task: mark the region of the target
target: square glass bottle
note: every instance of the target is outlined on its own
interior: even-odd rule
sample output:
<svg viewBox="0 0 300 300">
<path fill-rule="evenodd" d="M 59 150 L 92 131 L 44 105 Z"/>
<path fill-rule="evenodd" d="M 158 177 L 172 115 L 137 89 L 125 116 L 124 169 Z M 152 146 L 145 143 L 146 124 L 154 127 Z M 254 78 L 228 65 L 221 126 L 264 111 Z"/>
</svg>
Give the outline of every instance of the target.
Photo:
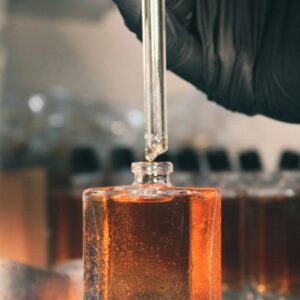
<svg viewBox="0 0 300 300">
<path fill-rule="evenodd" d="M 299 258 L 300 248 L 300 188 L 299 153 L 291 151 L 284 151 L 280 159 L 279 172 L 261 177 L 258 183 L 247 190 L 247 219 L 246 226 L 248 257 L 247 257 L 250 285 L 257 294 L 257 299 L 269 300 L 270 299 L 278 299 L 293 300 L 300 299 L 300 262 Z"/>
<path fill-rule="evenodd" d="M 135 178 L 133 184 L 129 186 L 102 188 L 85 190 L 83 198 L 84 212 L 84 234 L 85 300 L 106 299 L 178 299 L 221 300 L 221 207 L 220 194 L 217 189 L 180 188 L 171 186 L 169 177 L 173 169 L 172 164 L 164 162 L 158 163 L 141 162 L 132 164 L 132 169 Z"/>
</svg>

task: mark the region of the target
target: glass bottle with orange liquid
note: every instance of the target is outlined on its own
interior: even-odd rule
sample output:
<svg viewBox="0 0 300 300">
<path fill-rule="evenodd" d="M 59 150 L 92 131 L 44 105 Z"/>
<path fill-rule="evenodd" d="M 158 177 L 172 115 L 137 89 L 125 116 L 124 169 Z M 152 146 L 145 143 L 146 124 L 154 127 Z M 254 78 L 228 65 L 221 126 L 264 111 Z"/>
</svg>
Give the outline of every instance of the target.
<svg viewBox="0 0 300 300">
<path fill-rule="evenodd" d="M 241 190 L 243 185 L 240 174 L 233 172 L 232 163 L 225 148 L 207 150 L 206 157 L 211 173 L 209 177 L 209 186 L 216 186 L 221 190 L 222 196 L 222 278 L 223 298 L 232 300 L 239 299 L 245 287 L 245 251 L 244 240 L 245 236 L 244 231 L 244 222 L 245 204 L 243 194 Z"/>
<path fill-rule="evenodd" d="M 220 194 L 217 189 L 180 188 L 172 186 L 169 178 L 173 168 L 172 163 L 162 162 L 142 162 L 133 164 L 134 181 L 132 185 L 126 186 L 92 189 L 86 190 L 83 197 L 84 213 L 84 240 L 85 300 L 98 299 L 176 299 L 221 300 L 221 209 Z"/>
<path fill-rule="evenodd" d="M 250 279 L 250 283 L 259 296 L 259 299 L 300 299 L 300 262 L 299 258 L 300 244 L 300 191 L 299 154 L 288 151 L 283 154 L 281 159 L 280 168 L 281 172 L 274 178 L 258 185 L 248 191 L 247 210 L 247 225 L 248 251 L 249 255 L 248 260 Z"/>
</svg>

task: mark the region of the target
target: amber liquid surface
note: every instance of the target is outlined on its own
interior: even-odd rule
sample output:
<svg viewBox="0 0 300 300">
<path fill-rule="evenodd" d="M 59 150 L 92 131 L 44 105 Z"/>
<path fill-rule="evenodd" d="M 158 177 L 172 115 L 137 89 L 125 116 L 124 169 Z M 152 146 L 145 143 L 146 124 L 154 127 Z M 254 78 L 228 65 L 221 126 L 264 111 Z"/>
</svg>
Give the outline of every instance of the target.
<svg viewBox="0 0 300 300">
<path fill-rule="evenodd" d="M 126 191 L 115 193 L 107 191 L 99 195 L 89 192 L 84 201 L 84 247 L 85 269 L 85 299 L 180 299 L 221 300 L 220 224 L 221 223 L 219 193 L 211 191 L 183 193 L 173 190 L 162 192 L 160 197 L 152 198 L 148 196 L 129 196 Z"/>
<path fill-rule="evenodd" d="M 284 296 L 300 296 L 300 261 L 299 257 L 300 253 L 300 196 L 287 197 L 281 196 L 274 196 L 272 197 L 256 197 L 250 198 L 247 202 L 247 226 L 249 250 L 249 272 L 252 285 L 256 290 L 262 294 L 274 293 Z"/>
</svg>

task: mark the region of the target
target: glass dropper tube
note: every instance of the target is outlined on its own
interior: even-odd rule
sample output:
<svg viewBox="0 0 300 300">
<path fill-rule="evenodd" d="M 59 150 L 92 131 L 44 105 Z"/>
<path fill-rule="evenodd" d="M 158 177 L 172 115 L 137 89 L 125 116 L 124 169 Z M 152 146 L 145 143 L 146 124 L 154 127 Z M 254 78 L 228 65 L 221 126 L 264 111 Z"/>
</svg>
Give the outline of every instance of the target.
<svg viewBox="0 0 300 300">
<path fill-rule="evenodd" d="M 145 101 L 144 107 L 145 111 L 145 126 L 146 130 L 145 139 L 145 156 L 148 161 L 153 161 L 159 155 L 165 152 L 168 148 L 167 127 L 166 94 L 165 74 L 166 72 L 166 53 L 165 30 L 165 0 L 142 0 L 143 18 L 143 39 L 144 61 L 144 79 Z"/>
</svg>

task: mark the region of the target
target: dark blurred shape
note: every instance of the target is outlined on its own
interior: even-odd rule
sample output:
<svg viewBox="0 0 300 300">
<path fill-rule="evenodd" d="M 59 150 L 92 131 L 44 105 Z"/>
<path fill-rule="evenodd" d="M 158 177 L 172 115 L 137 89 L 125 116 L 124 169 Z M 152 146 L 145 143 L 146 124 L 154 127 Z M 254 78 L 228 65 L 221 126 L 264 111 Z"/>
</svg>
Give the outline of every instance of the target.
<svg viewBox="0 0 300 300">
<path fill-rule="evenodd" d="M 165 152 L 157 157 L 156 160 L 158 162 L 173 162 L 173 158 L 171 154 L 167 151 L 168 152 Z"/>
<path fill-rule="evenodd" d="M 182 148 L 182 149 L 178 151 L 176 159 L 177 166 L 180 171 L 192 172 L 195 173 L 200 171 L 200 164 L 197 152 L 194 149 L 190 148 L 186 147 L 188 148 Z"/>
<path fill-rule="evenodd" d="M 70 293 L 71 283 L 68 276 L 22 264 L 9 260 L 1 258 L 0 261 L 0 299 L 15 300 L 66 300 L 70 299 Z"/>
<path fill-rule="evenodd" d="M 112 1 L 108 0 L 41 0 L 10 0 L 9 3 L 9 12 L 12 13 L 28 15 L 36 15 L 49 18 L 64 18 L 96 20 L 100 18 L 112 5 Z"/>
<path fill-rule="evenodd" d="M 121 147 L 119 148 L 115 148 L 111 153 L 111 167 L 113 171 L 129 170 L 131 169 L 131 165 L 135 160 L 134 154 L 132 150 L 129 148 L 125 147 Z"/>
<path fill-rule="evenodd" d="M 16 147 L 11 155 L 10 159 L 3 161 L 3 168 L 9 170 L 15 170 L 29 168 L 42 167 L 46 167 L 47 163 L 48 163 L 46 155 L 41 155 L 43 154 L 33 151 L 35 150 L 30 149 L 29 145 L 25 144 L 22 144 L 18 146 L 20 147 Z"/>
<path fill-rule="evenodd" d="M 300 158 L 299 153 L 296 152 L 291 150 L 284 150 L 281 155 L 280 157 L 279 164 L 279 169 L 282 170 L 299 170 L 299 166 Z"/>
<path fill-rule="evenodd" d="M 211 171 L 216 172 L 231 171 L 232 169 L 228 153 L 225 149 L 216 149 L 212 150 L 208 150 L 206 154 L 207 161 Z"/>
<path fill-rule="evenodd" d="M 96 153 L 91 147 L 87 146 L 85 146 L 75 147 L 71 154 L 70 161 L 70 170 L 72 174 L 74 174 L 89 173 L 98 171 L 101 167 L 99 160 Z"/>
<path fill-rule="evenodd" d="M 240 165 L 242 170 L 248 172 L 257 172 L 262 171 L 263 167 L 260 155 L 259 155 L 258 151 L 254 150 L 249 150 L 240 153 L 239 158 Z"/>
</svg>

